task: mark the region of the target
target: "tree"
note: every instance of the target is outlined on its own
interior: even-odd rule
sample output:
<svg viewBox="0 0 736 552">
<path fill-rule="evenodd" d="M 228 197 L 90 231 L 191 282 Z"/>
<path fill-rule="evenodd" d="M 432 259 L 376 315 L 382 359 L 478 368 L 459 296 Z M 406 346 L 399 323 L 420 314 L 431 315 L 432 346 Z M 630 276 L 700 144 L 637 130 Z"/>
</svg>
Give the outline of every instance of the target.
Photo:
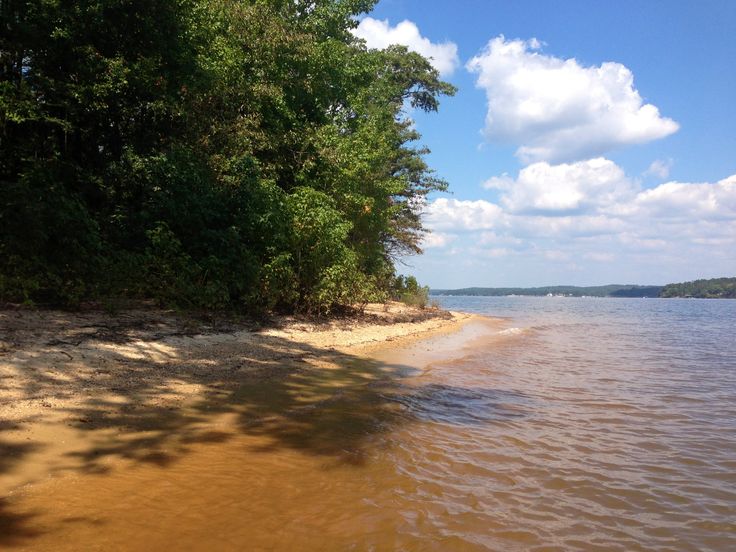
<svg viewBox="0 0 736 552">
<path fill-rule="evenodd" d="M 125 0 L 88 0 L 70 3 L 33 0 L 0 3 L 4 30 L 0 43 L 0 184 L 3 190 L 0 219 L 0 298 L 68 303 L 110 296 L 149 297 L 190 307 L 303 309 L 324 312 L 336 305 L 386 296 L 396 256 L 418 251 L 423 230 L 418 211 L 426 194 L 447 187 L 426 165 L 404 106 L 434 112 L 440 95 L 454 93 L 424 58 L 401 47 L 370 51 L 351 34 L 356 15 L 371 8 L 372 2 L 353 0 L 292 1 L 176 0 L 132 4 Z"/>
</svg>

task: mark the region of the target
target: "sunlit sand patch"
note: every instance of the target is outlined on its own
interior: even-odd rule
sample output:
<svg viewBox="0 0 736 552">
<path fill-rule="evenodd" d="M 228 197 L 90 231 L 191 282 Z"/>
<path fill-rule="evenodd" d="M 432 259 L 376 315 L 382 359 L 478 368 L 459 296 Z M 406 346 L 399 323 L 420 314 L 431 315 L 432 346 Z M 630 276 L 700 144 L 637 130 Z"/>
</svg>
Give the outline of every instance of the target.
<svg viewBox="0 0 736 552">
<path fill-rule="evenodd" d="M 153 362 L 162 363 L 178 358 L 178 352 L 174 347 L 166 344 L 157 342 L 136 341 L 125 345 L 100 343 L 95 347 L 101 351 L 106 351 L 117 354 L 124 358 L 134 360 L 145 360 Z"/>
</svg>

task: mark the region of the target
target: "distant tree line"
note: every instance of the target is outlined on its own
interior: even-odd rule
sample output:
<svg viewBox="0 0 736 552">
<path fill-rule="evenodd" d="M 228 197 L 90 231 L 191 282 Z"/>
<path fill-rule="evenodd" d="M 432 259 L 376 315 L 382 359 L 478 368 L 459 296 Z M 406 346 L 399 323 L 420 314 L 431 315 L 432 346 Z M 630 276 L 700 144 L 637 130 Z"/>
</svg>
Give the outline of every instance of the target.
<svg viewBox="0 0 736 552">
<path fill-rule="evenodd" d="M 736 277 L 730 278 L 702 279 L 683 283 L 669 284 L 664 287 L 660 295 L 662 297 L 683 297 L 706 298 L 736 298 Z"/>
<path fill-rule="evenodd" d="M 482 288 L 478 287 L 450 290 L 432 289 L 430 294 L 437 295 L 498 296 L 516 295 L 535 296 L 560 295 L 578 297 L 586 296 L 595 297 L 657 297 L 662 289 L 662 286 L 647 286 L 610 284 L 612 285 L 582 287 L 578 286 L 550 286 L 527 288 Z"/>
<path fill-rule="evenodd" d="M 585 296 L 596 297 L 651 297 L 671 298 L 678 297 L 709 298 L 736 298 L 736 278 L 716 278 L 718 279 L 699 280 L 662 286 L 624 285 L 613 284 L 609 285 L 584 287 L 576 286 L 552 286 L 529 288 L 482 288 L 478 287 L 448 290 L 434 289 L 430 291 L 430 295 L 473 296 L 505 296 L 509 295 L 538 296 L 555 295 L 579 297 Z"/>
<path fill-rule="evenodd" d="M 144 298 L 193 308 L 277 309 L 325 312 L 338 306 L 385 299 L 395 287 L 394 259 L 419 250 L 423 231 L 418 211 L 426 194 L 447 188 L 444 181 L 435 177 L 423 159 L 427 150 L 413 145 L 419 137 L 406 114 L 406 106 L 429 112 L 437 110 L 440 96 L 455 93 L 425 58 L 400 46 L 371 51 L 351 34 L 357 15 L 372 9 L 373 0 L 158 0 L 152 3 L 123 0 L 82 0 L 77 2 L 0 0 L 0 300 L 74 305 L 84 300 L 117 297 Z"/>
</svg>

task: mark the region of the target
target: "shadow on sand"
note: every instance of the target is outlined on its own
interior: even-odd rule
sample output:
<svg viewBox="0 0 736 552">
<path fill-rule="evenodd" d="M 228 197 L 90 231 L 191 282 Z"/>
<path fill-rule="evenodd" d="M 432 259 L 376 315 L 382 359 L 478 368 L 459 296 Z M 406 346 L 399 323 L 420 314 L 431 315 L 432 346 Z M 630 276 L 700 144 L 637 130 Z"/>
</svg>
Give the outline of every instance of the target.
<svg viewBox="0 0 736 552">
<path fill-rule="evenodd" d="M 158 361 L 149 362 L 150 347 L 117 331 L 113 342 L 126 344 L 125 353 L 108 354 L 109 370 L 125 370 L 125 386 L 71 369 L 64 372 L 64 379 L 40 373 L 22 384 L 23 397 L 63 397 L 73 389 L 87 389 L 84 400 L 73 407 L 61 407 L 67 424 L 86 434 L 82 447 L 67 453 L 63 469 L 87 473 L 103 473 L 110 468 L 109 458 L 119 458 L 166 467 L 188 453 L 198 443 L 222 443 L 241 434 L 264 437 L 261 447 L 247 452 L 270 452 L 288 447 L 306 454 L 328 456 L 339 462 L 361 467 L 374 436 L 413 419 L 431 419 L 435 403 L 442 422 L 459 425 L 485 423 L 505 415 L 501 404 L 516 398 L 501 396 L 499 390 L 430 385 L 408 386 L 401 380 L 413 370 L 405 365 L 385 364 L 264 334 L 245 343 L 228 342 L 229 354 L 213 357 L 210 348 L 182 346 L 156 350 Z M 13 512 L 13 502 L 0 498 L 0 549 L 26 545 L 38 534 L 32 513 Z M 0 476 L 44 445 L 32 440 L 19 444 L 4 442 L 1 432 L 17 428 L 14 424 L 0 424 Z M 180 407 L 160 399 L 179 386 L 197 385 L 201 390 L 194 402 Z M 68 357 L 75 356 L 69 338 L 60 327 L 50 347 L 58 347 Z M 224 430 L 214 429 L 208 422 L 221 413 L 235 421 Z M 105 338 L 96 333 L 92 339 L 104 344 Z"/>
</svg>

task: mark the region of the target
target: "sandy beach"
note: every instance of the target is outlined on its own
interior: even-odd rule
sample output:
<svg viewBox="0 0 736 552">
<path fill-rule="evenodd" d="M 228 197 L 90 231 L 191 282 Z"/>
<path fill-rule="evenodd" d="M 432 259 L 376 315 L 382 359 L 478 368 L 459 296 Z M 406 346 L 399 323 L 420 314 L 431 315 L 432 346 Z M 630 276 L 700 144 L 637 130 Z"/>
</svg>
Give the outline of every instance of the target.
<svg viewBox="0 0 736 552">
<path fill-rule="evenodd" d="M 276 318 L 264 328 L 231 321 L 198 320 L 171 312 L 152 310 L 126 311 L 120 313 L 7 310 L 0 312 L 0 497 L 7 498 L 23 488 L 60 473 L 105 471 L 118 461 L 166 463 L 172 449 L 181 450 L 187 442 L 216 440 L 218 436 L 206 427 L 207 411 L 218 412 L 237 402 L 237 389 L 245 384 L 277 380 L 299 371 L 324 370 L 370 358 L 378 349 L 453 331 L 472 319 L 472 315 L 429 309 L 421 310 L 393 302 L 388 305 L 369 305 L 362 316 L 318 322 L 292 317 Z M 0 528 L 9 528 L 13 520 L 3 516 L 0 501 Z"/>
</svg>

